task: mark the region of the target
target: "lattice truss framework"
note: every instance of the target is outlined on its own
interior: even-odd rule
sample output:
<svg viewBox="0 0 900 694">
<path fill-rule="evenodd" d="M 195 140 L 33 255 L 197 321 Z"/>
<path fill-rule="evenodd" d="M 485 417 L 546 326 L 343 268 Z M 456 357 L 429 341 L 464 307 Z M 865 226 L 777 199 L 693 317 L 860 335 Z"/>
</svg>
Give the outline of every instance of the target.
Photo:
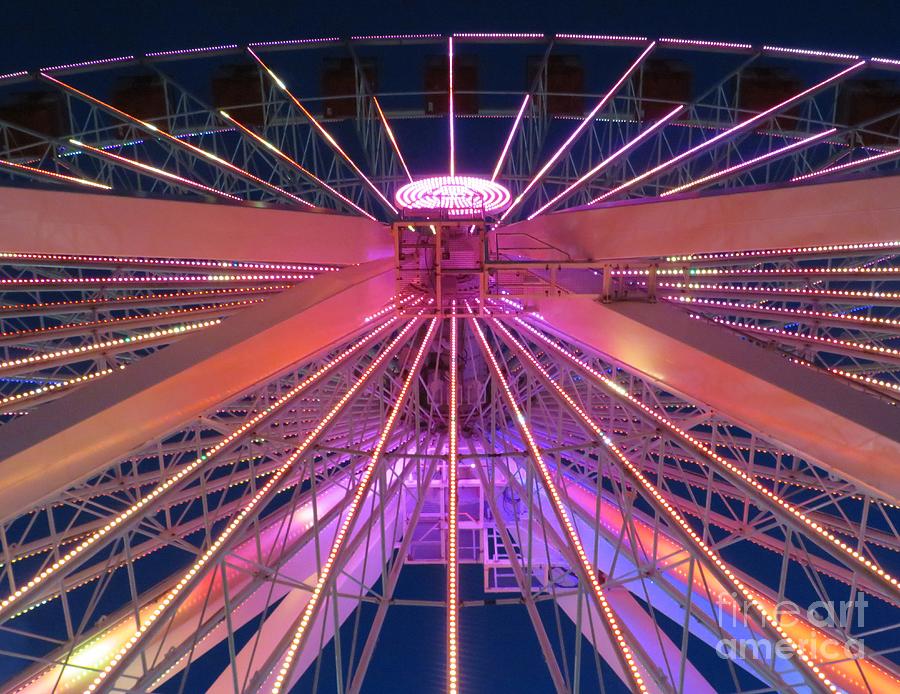
<svg viewBox="0 0 900 694">
<path fill-rule="evenodd" d="M 900 177 L 888 176 L 900 161 L 896 110 L 850 124 L 838 121 L 840 90 L 848 79 L 900 68 L 898 61 L 776 47 L 633 37 L 459 35 L 367 38 L 217 47 L 0 76 L 0 90 L 36 79 L 65 97 L 67 128 L 52 137 L 0 119 L 0 175 L 60 188 L 0 187 L 0 677 L 8 691 L 361 691 L 372 661 L 395 656 L 394 644 L 378 638 L 395 609 L 440 610 L 446 617 L 446 691 L 479 687 L 466 673 L 477 643 L 466 633 L 467 615 L 513 605 L 526 613 L 553 690 L 879 692 L 900 689 L 895 647 L 900 622 L 898 504 L 900 445 Z M 397 187 L 414 178 L 402 153 L 415 149 L 408 122 L 449 125 L 450 172 L 456 166 L 455 144 L 472 124 L 454 108 L 454 51 L 520 44 L 544 56 L 526 94 L 507 92 L 487 121 L 503 120 L 503 137 L 481 173 L 512 191 L 511 207 L 490 219 L 406 218 L 393 202 Z M 415 118 L 404 99 L 422 92 L 378 95 L 357 52 L 421 50 L 449 50 L 447 115 Z M 619 50 L 623 71 L 591 95 L 583 118 L 553 117 L 546 70 L 559 50 Z M 355 67 L 355 117 L 324 118 L 317 96 L 297 96 L 282 62 L 312 50 L 344 51 Z M 654 101 L 643 92 L 646 61 L 675 50 L 733 62 L 695 102 Z M 258 70 L 260 101 L 217 110 L 177 76 L 180 62 L 237 55 Z M 805 84 L 767 109 L 747 110 L 736 86 L 750 66 L 772 59 L 806 61 Z M 109 70 L 140 67 L 162 91 L 167 111 L 151 118 L 115 107 L 98 84 Z M 447 583 L 438 599 L 404 596 L 401 573 L 438 569 Z M 741 657 L 716 658 L 729 643 Z"/>
</svg>

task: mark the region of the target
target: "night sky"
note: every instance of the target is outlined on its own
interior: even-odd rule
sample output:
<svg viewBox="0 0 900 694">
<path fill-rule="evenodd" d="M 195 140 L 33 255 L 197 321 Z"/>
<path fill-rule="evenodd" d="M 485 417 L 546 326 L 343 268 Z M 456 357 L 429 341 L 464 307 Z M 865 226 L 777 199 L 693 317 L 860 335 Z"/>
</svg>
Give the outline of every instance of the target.
<svg viewBox="0 0 900 694">
<path fill-rule="evenodd" d="M 6 0 L 0 13 L 4 27 L 0 63 L 0 73 L 101 57 L 218 44 L 323 36 L 409 32 L 494 31 L 621 33 L 768 43 L 892 57 L 900 56 L 900 0 L 879 0 L 808 2 L 694 2 L 623 0 L 565 3 L 558 0 L 503 2 L 456 1 L 447 3 L 380 0 L 365 2 L 130 2 L 120 1 L 42 2 Z M 548 691 L 550 684 L 524 608 L 497 607 L 463 613 L 463 686 L 472 691 L 513 692 Z M 395 608 L 383 631 L 381 645 L 372 664 L 365 692 L 438 692 L 443 682 L 443 613 L 436 609 L 424 615 Z M 405 572 L 403 597 L 443 592 L 443 570 L 426 566 Z M 466 567 L 462 590 L 478 593 L 481 588 L 481 567 Z M 594 661 L 585 653 L 586 669 L 583 691 L 595 691 Z M 333 657 L 323 659 L 322 681 L 328 683 L 334 664 Z M 186 691 L 196 691 L 204 686 L 201 672 L 187 684 Z M 319 691 L 334 691 L 333 685 L 324 684 Z M 614 684 L 605 691 L 626 691 Z M 361 622 L 371 618 L 371 611 L 365 611 Z M 555 619 L 550 607 L 547 624 Z"/>
</svg>

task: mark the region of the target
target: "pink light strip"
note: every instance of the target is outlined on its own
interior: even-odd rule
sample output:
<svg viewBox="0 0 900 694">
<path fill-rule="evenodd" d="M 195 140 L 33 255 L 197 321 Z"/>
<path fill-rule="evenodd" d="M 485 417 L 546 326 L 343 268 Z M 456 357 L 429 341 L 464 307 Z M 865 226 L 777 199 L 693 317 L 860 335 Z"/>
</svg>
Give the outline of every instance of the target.
<svg viewBox="0 0 900 694">
<path fill-rule="evenodd" d="M 556 206 L 578 188 L 594 177 L 602 170 L 636 147 L 657 130 L 665 125 L 684 110 L 685 106 L 678 106 L 668 114 L 640 133 L 633 139 L 611 154 L 576 181 L 529 216 L 529 221 L 548 209 Z"/>
<path fill-rule="evenodd" d="M 358 40 L 362 41 L 369 40 L 393 40 L 416 39 L 435 39 L 442 38 L 443 34 L 429 33 L 421 33 L 419 34 L 395 34 L 373 35 L 361 35 L 351 36 L 351 40 Z"/>
<path fill-rule="evenodd" d="M 817 134 L 805 138 L 751 159 L 683 184 L 662 193 L 659 197 L 665 197 L 709 183 L 728 176 L 739 171 L 751 168 L 763 162 L 786 154 L 790 152 L 813 144 L 837 132 L 837 128 L 832 128 Z"/>
<path fill-rule="evenodd" d="M 459 691 L 458 662 L 459 637 L 458 632 L 459 596 L 458 563 L 458 386 L 458 320 L 456 316 L 457 305 L 455 299 L 452 303 L 453 314 L 450 320 L 450 356 L 449 413 L 450 419 L 448 460 L 448 526 L 447 587 L 448 689 L 449 694 L 455 694 Z"/>
<path fill-rule="evenodd" d="M 147 57 L 157 57 L 170 56 L 185 55 L 197 53 L 205 53 L 217 51 L 235 49 L 240 47 L 236 44 L 227 44 L 223 45 L 218 45 L 214 46 L 184 49 L 161 51 L 146 53 Z"/>
<path fill-rule="evenodd" d="M 243 133 L 262 145 L 296 170 L 305 176 L 352 208 L 373 221 L 377 221 L 375 217 L 338 191 L 326 182 L 304 167 L 269 141 L 235 119 L 224 111 L 219 111 L 220 115 L 232 123 Z"/>
<path fill-rule="evenodd" d="M 216 260 L 123 256 L 103 256 L 84 254 L 69 254 L 18 252 L 0 251 L 0 260 L 12 261 L 12 265 L 19 261 L 33 261 L 37 264 L 44 260 L 56 265 L 75 264 L 128 265 L 172 267 L 191 267 L 221 269 L 239 269 L 288 270 L 298 272 L 334 272 L 340 270 L 339 266 L 319 265 L 304 265 L 293 263 L 277 263 L 246 261 Z"/>
<path fill-rule="evenodd" d="M 22 70 L 24 71 L 20 71 L 12 72 L 0 75 L 0 81 L 13 78 L 27 76 L 29 72 Z"/>
<path fill-rule="evenodd" d="M 513 201 L 509 208 L 501 215 L 500 220 L 504 220 L 524 199 L 557 161 L 570 147 L 593 120 L 596 115 L 611 101 L 622 86 L 639 67 L 645 58 L 657 45 L 655 41 L 649 44 L 587 115 L 565 141 L 538 171 L 524 189 Z"/>
<path fill-rule="evenodd" d="M 325 43 L 331 43 L 341 40 L 337 37 L 324 37 L 320 38 L 299 39 L 259 42 L 255 42 L 248 44 L 250 47 L 259 48 L 283 46 L 299 45 Z"/>
<path fill-rule="evenodd" d="M 806 180 L 820 176 L 838 172 L 860 168 L 865 168 L 878 162 L 889 161 L 895 158 L 900 158 L 900 149 L 895 149 L 889 151 L 867 157 L 854 161 L 832 166 L 816 171 L 796 176 L 789 181 L 792 182 L 797 182 Z"/>
<path fill-rule="evenodd" d="M 70 139 L 70 143 L 83 150 L 125 165 L 131 167 L 136 167 L 155 176 L 165 178 L 214 195 L 235 201 L 242 202 L 242 198 L 181 176 L 133 159 L 127 158 L 86 144 L 78 140 Z"/>
<path fill-rule="evenodd" d="M 830 85 L 848 75 L 859 70 L 865 66 L 865 61 L 860 61 L 824 80 L 777 104 L 762 112 L 721 132 L 715 136 L 635 177 L 591 201 L 591 205 L 601 202 L 681 162 L 735 134 L 752 127 L 785 108 Z"/>
<path fill-rule="evenodd" d="M 743 50 L 749 50 L 753 48 L 751 44 L 727 42 L 710 40 L 684 39 L 680 38 L 662 37 L 658 39 L 660 44 L 668 44 L 681 46 Z"/>
<path fill-rule="evenodd" d="M 454 104 L 453 57 L 453 36 L 448 38 L 448 68 L 449 84 L 448 88 L 449 98 L 448 104 L 449 124 L 450 162 L 449 161 L 450 177 L 455 176 L 455 137 L 454 114 Z"/>
<path fill-rule="evenodd" d="M 454 33 L 452 37 L 459 38 L 490 39 L 540 39 L 544 38 L 544 34 L 536 33 Z"/>
<path fill-rule="evenodd" d="M 248 47 L 247 51 L 264 70 L 280 89 L 303 114 L 311 124 L 327 142 L 332 149 L 338 153 L 357 175 L 369 188 L 395 215 L 398 211 L 371 180 L 367 177 L 347 153 L 340 146 L 333 137 L 291 92 L 286 85 L 252 49 Z"/>
<path fill-rule="evenodd" d="M 649 41 L 649 37 L 641 36 L 609 35 L 585 34 L 563 34 L 555 34 L 555 39 L 593 41 L 604 42 L 616 42 L 643 43 Z"/>
<path fill-rule="evenodd" d="M 871 58 L 871 62 L 898 67 L 900 67 L 900 59 L 877 57 Z"/>
<path fill-rule="evenodd" d="M 764 45 L 762 50 L 766 52 L 804 56 L 818 58 L 831 58 L 852 61 L 856 61 L 860 59 L 859 55 L 832 52 L 816 50 Z"/>
<path fill-rule="evenodd" d="M 111 190 L 113 186 L 94 181 L 77 177 L 62 174 L 8 161 L 0 160 L 0 166 L 8 167 L 14 170 L 26 172 L 30 174 L 46 177 L 55 180 L 59 180 L 97 188 L 105 190 Z"/>
<path fill-rule="evenodd" d="M 512 144 L 513 140 L 523 116 L 528 103 L 531 98 L 531 94 L 527 93 L 524 98 L 513 123 L 510 131 L 494 169 L 491 177 L 491 181 L 495 181 L 500 171 Z"/>
<path fill-rule="evenodd" d="M 128 55 L 124 56 L 91 60 L 67 64 L 46 67 L 42 67 L 40 71 L 55 71 L 73 68 L 89 67 L 122 62 L 135 59 L 135 55 Z"/>
<path fill-rule="evenodd" d="M 414 180 L 411 174 L 400 149 L 399 144 L 383 110 L 377 97 L 373 95 L 372 98 L 381 121 L 396 154 L 410 183 Z"/>
</svg>

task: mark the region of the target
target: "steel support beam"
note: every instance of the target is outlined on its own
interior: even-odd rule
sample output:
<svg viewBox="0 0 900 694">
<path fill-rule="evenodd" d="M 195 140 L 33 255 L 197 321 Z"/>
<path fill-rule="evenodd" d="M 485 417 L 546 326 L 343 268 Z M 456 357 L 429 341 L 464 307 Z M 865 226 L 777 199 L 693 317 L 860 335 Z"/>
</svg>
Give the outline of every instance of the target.
<svg viewBox="0 0 900 694">
<path fill-rule="evenodd" d="M 540 299 L 537 308 L 557 332 L 630 366 L 654 381 L 707 405 L 742 426 L 761 433 L 867 488 L 894 499 L 900 499 L 900 480 L 892 473 L 900 454 L 900 429 L 894 408 L 825 374 L 797 368 L 773 352 L 755 346 L 718 327 L 692 319 L 671 306 L 639 302 L 602 305 L 584 296 Z"/>
<path fill-rule="evenodd" d="M 386 303 L 394 287 L 390 261 L 376 261 L 311 280 L 217 326 L 208 329 L 197 339 L 187 339 L 97 382 L 89 383 L 68 397 L 47 405 L 39 414 L 7 424 L 0 434 L 0 477 L 5 481 L 0 494 L 0 514 L 6 520 L 17 511 L 37 504 L 51 494 L 93 474 L 121 455 L 197 416 L 238 393 L 350 336 L 359 329 L 358 316 L 375 312 Z"/>
<path fill-rule="evenodd" d="M 534 246 L 534 238 L 547 244 L 547 250 L 523 249 L 520 255 L 542 260 L 591 260 L 682 255 L 694 253 L 885 241 L 896 241 L 900 225 L 900 176 L 881 178 L 674 199 L 662 201 L 622 203 L 543 216 L 503 228 L 501 235 L 522 235 L 523 246 Z"/>
<path fill-rule="evenodd" d="M 361 217 L 241 205 L 146 199 L 130 197 L 0 187 L 0 250 L 17 252 L 161 257 L 346 264 L 358 263 L 390 256 L 393 250 L 390 234 L 383 225 Z"/>
</svg>

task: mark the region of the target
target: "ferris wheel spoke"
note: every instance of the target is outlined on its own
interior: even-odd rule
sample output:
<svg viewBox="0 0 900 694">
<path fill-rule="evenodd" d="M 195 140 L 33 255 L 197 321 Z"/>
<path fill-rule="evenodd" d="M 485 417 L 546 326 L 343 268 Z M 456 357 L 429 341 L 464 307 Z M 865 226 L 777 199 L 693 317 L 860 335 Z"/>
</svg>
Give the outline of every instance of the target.
<svg viewBox="0 0 900 694">
<path fill-rule="evenodd" d="M 753 430 L 767 432 L 773 439 L 814 458 L 818 463 L 891 499 L 900 496 L 886 471 L 887 462 L 873 464 L 875 460 L 890 461 L 900 452 L 900 443 L 892 436 L 886 404 L 871 400 L 869 396 L 847 387 L 829 375 L 794 371 L 796 367 L 769 353 L 735 339 L 727 333 L 692 320 L 677 310 L 657 304 L 619 304 L 612 308 L 581 298 L 541 299 L 537 308 L 558 331 L 632 366 L 635 370 L 709 405 Z M 749 404 L 768 402 L 766 411 Z M 766 413 L 778 411 L 777 419 Z M 632 349 L 635 344 L 643 345 L 639 351 Z M 735 397 L 738 388 L 746 395 Z M 603 330 L 590 329 L 603 324 Z"/>
<path fill-rule="evenodd" d="M 3 458 L 0 467 L 13 473 L 3 491 L 16 499 L 16 503 L 0 504 L 5 509 L 34 505 L 46 495 L 88 476 L 103 462 L 111 460 L 206 409 L 213 401 L 225 399 L 360 330 L 356 315 L 348 307 L 373 314 L 384 305 L 393 287 L 386 263 L 376 262 L 324 276 L 284 293 L 246 313 L 242 313 L 193 340 L 184 340 L 125 371 L 78 389 L 66 403 L 51 403 L 28 422 L 14 422 L 3 428 L 0 437 Z M 31 455 L 42 461 L 37 467 L 24 463 Z M 42 445 L 54 448 L 54 454 L 41 453 Z M 156 391 L 145 390 L 150 382 L 160 384 Z M 47 460 L 55 460 L 57 467 L 47 467 Z M 68 450 L 70 455 L 59 457 L 60 450 Z M 114 430 L 120 432 L 114 438 L 106 436 Z M 107 442 L 102 446 L 95 445 L 98 438 Z"/>
<path fill-rule="evenodd" d="M 873 179 L 730 193 L 689 199 L 643 202 L 547 215 L 501 228 L 497 233 L 523 256 L 544 260 L 592 260 L 600 267 L 604 260 L 679 257 L 702 253 L 721 253 L 770 249 L 798 249 L 833 245 L 895 242 L 900 219 L 900 211 L 895 202 L 900 196 L 900 176 Z M 534 249 L 516 237 L 533 236 L 547 246 L 546 250 Z"/>
<path fill-rule="evenodd" d="M 347 265 L 390 256 L 392 251 L 391 239 L 382 226 L 367 219 L 328 214 L 180 201 L 128 198 L 71 193 L 60 195 L 38 190 L 0 188 L 0 250 L 26 253 L 184 259 L 194 258 L 282 263 Z"/>
</svg>

